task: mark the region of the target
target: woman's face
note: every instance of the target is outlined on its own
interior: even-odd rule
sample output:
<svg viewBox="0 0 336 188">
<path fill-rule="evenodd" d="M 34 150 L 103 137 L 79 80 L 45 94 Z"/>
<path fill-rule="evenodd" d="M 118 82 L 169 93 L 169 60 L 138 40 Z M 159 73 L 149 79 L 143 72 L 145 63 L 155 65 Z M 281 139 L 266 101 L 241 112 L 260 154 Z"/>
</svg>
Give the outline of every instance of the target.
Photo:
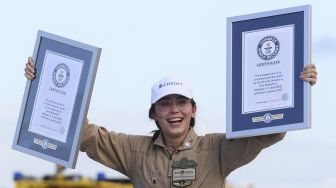
<svg viewBox="0 0 336 188">
<path fill-rule="evenodd" d="M 164 97 L 155 103 L 155 112 L 153 115 L 153 119 L 158 122 L 165 140 L 169 142 L 169 139 L 184 139 L 188 132 L 191 119 L 195 117 L 196 107 L 192 107 L 191 101 L 192 100 L 180 95 L 172 94 L 174 95 L 169 95 Z"/>
</svg>

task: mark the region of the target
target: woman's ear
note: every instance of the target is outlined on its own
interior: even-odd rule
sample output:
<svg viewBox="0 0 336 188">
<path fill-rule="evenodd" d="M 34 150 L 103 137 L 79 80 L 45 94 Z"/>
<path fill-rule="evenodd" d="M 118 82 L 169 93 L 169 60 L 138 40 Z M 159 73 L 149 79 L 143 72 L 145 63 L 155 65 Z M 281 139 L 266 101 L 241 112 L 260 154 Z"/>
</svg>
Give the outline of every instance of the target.
<svg viewBox="0 0 336 188">
<path fill-rule="evenodd" d="M 156 121 L 157 121 L 157 115 L 155 111 L 150 113 L 150 118 Z"/>
<path fill-rule="evenodd" d="M 192 106 L 192 115 L 191 113 L 192 118 L 195 118 L 196 114 L 197 108 L 195 105 L 193 108 Z"/>
</svg>

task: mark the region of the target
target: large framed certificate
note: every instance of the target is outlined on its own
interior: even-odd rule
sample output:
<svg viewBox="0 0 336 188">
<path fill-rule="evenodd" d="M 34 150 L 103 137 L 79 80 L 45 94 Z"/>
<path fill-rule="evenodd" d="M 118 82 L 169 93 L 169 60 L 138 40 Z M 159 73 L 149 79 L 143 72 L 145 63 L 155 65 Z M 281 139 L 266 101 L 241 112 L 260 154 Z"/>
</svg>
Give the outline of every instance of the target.
<svg viewBox="0 0 336 188">
<path fill-rule="evenodd" d="M 246 15 L 227 18 L 227 94 L 226 98 L 227 128 L 226 133 L 228 138 L 235 138 L 262 135 L 283 132 L 294 130 L 310 128 L 310 85 L 302 81 L 299 77 L 305 65 L 311 62 L 311 6 L 307 5 L 297 7 Z"/>
<path fill-rule="evenodd" d="M 42 31 L 38 31 L 33 56 L 35 63 L 36 76 L 34 80 L 27 82 L 23 99 L 12 148 L 14 149 L 69 168 L 75 168 L 79 148 L 82 126 L 85 122 L 99 60 L 101 49 L 90 45 L 85 44 Z"/>
</svg>

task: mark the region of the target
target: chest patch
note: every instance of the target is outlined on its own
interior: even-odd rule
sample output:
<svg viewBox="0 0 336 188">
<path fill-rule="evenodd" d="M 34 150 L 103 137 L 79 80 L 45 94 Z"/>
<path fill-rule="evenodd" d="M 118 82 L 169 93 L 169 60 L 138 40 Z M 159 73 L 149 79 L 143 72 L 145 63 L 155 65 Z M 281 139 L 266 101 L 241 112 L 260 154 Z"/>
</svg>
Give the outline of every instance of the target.
<svg viewBox="0 0 336 188">
<path fill-rule="evenodd" d="M 185 187 L 191 185 L 192 183 L 196 178 L 196 168 L 197 164 L 196 162 L 192 160 L 188 160 L 187 158 L 183 158 L 179 161 L 173 161 L 172 168 L 172 184 L 177 187 Z"/>
</svg>

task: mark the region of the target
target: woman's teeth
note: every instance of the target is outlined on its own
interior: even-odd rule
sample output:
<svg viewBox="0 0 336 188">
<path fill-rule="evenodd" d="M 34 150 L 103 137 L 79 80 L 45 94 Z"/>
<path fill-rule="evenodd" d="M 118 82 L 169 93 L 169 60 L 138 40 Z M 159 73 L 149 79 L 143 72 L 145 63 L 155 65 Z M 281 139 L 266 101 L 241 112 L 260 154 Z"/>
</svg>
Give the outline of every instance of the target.
<svg viewBox="0 0 336 188">
<path fill-rule="evenodd" d="M 171 123 L 182 122 L 183 118 L 171 118 L 173 119 L 168 119 L 168 122 Z"/>
</svg>

